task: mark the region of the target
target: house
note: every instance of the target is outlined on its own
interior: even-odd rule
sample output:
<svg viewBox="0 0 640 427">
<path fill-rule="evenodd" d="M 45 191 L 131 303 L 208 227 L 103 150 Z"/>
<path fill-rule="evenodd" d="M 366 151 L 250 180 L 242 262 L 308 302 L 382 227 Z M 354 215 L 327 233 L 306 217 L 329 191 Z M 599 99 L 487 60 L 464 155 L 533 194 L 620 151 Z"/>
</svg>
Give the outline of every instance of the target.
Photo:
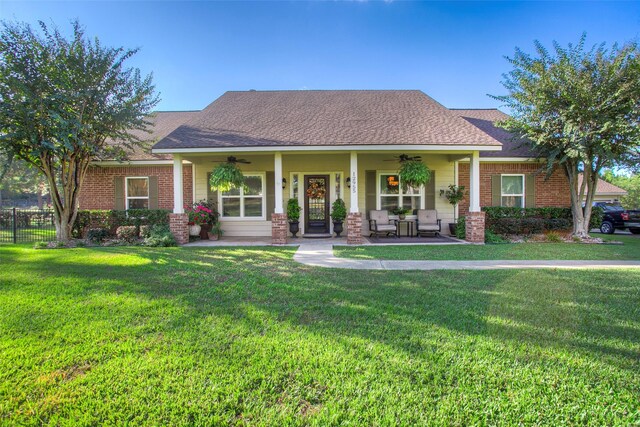
<svg viewBox="0 0 640 427">
<path fill-rule="evenodd" d="M 604 179 L 599 179 L 596 188 L 596 193 L 594 197 L 594 202 L 598 202 L 619 203 L 621 198 L 627 195 L 629 193 L 627 191 L 608 182 L 603 180 Z M 582 184 L 583 176 L 584 175 L 580 174 L 578 184 L 580 187 Z"/>
<path fill-rule="evenodd" d="M 207 199 L 216 201 L 220 210 L 222 227 L 226 236 L 272 236 L 274 244 L 287 241 L 286 202 L 295 197 L 303 208 L 300 224 L 302 234 L 327 234 L 333 232 L 329 214 L 330 204 L 337 198 L 344 199 L 349 213 L 346 226 L 348 243 L 358 243 L 368 233 L 367 212 L 374 209 L 392 210 L 400 205 L 414 209 L 436 209 L 444 225 L 454 220 L 454 209 L 440 193 L 451 184 L 465 185 L 469 195 L 460 205 L 458 214 L 467 216 L 467 240 L 483 242 L 484 217 L 480 206 L 570 206 L 567 179 L 558 170 L 546 181 L 544 174 L 536 174 L 541 165 L 520 142 L 493 124 L 507 116 L 495 109 L 462 110 L 448 109 L 418 90 L 255 91 L 229 91 L 201 111 L 156 113 L 150 138 L 157 141 L 150 152 L 135 152 L 128 163 L 96 162 L 88 173 L 79 202 L 82 209 L 122 209 L 140 207 L 172 209 L 171 226 L 179 241 L 186 241 L 187 221 L 183 206 L 196 200 Z M 207 182 L 213 167 L 230 156 L 248 161 L 239 164 L 248 182 L 246 188 L 228 193 L 213 192 Z M 434 174 L 425 188 L 404 190 L 397 174 L 398 158 L 401 154 L 420 157 Z M 326 189 L 324 200 L 309 199 L 306 190 L 312 184 Z"/>
</svg>

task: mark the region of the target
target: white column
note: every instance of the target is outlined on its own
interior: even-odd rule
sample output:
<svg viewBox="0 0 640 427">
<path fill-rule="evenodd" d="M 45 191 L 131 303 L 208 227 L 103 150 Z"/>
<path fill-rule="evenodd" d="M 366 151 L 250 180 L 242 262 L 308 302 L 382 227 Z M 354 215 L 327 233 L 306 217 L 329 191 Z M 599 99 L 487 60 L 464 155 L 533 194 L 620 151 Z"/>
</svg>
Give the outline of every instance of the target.
<svg viewBox="0 0 640 427">
<path fill-rule="evenodd" d="M 283 203 L 282 172 L 282 156 L 279 152 L 274 154 L 274 164 L 275 186 L 275 202 L 274 213 L 279 214 L 284 213 Z"/>
<path fill-rule="evenodd" d="M 183 181 L 183 173 L 182 156 L 179 154 L 174 154 L 173 157 L 174 160 L 173 165 L 173 175 L 174 197 L 174 204 L 173 213 L 179 214 L 184 212 Z"/>
<path fill-rule="evenodd" d="M 454 161 L 454 184 L 455 186 L 459 186 L 459 163 L 458 161 Z M 457 203 L 454 208 L 454 218 L 458 218 L 459 212 L 459 206 Z"/>
<path fill-rule="evenodd" d="M 480 212 L 480 170 L 479 155 L 479 151 L 474 151 L 471 156 L 470 163 L 470 207 L 469 212 Z"/>
<path fill-rule="evenodd" d="M 350 188 L 351 192 L 350 201 L 350 213 L 359 213 L 358 198 L 358 160 L 356 152 L 350 152 Z"/>
</svg>

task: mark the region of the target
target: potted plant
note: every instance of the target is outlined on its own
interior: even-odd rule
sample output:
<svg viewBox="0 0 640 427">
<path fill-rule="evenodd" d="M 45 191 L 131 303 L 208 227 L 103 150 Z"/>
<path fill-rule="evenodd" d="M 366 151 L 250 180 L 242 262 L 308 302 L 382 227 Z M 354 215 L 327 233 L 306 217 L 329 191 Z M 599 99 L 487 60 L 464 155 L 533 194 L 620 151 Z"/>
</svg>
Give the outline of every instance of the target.
<svg viewBox="0 0 640 427">
<path fill-rule="evenodd" d="M 287 215 L 289 223 L 289 230 L 292 234 L 292 237 L 297 237 L 296 235 L 299 231 L 299 221 L 301 208 L 300 207 L 297 199 L 292 198 L 288 200 L 287 207 Z"/>
<path fill-rule="evenodd" d="M 219 215 L 214 204 L 201 199 L 201 201 L 194 203 L 193 207 L 187 210 L 189 217 L 189 222 L 193 224 L 190 228 L 190 235 L 199 235 L 202 240 L 210 239 L 208 234 L 212 226 L 217 220 Z"/>
<path fill-rule="evenodd" d="M 392 211 L 394 214 L 398 215 L 398 216 L 400 220 L 404 220 L 406 218 L 406 214 L 410 212 L 410 209 L 407 209 L 402 207 L 398 207 Z"/>
<path fill-rule="evenodd" d="M 431 171 L 422 161 L 405 156 L 401 156 L 400 167 L 398 173 L 402 185 L 405 190 L 410 187 L 419 187 L 427 184 L 431 178 Z"/>
<path fill-rule="evenodd" d="M 212 224 L 211 229 L 208 233 L 209 239 L 212 240 L 216 241 L 220 239 L 220 238 L 224 232 L 221 227 L 221 223 L 219 222 L 215 222 L 217 223 Z"/>
<path fill-rule="evenodd" d="M 336 237 L 340 237 L 340 235 L 343 230 L 343 222 L 347 216 L 346 206 L 344 202 L 340 197 L 334 201 L 330 215 L 333 221 L 333 229 L 336 234 Z"/>
<path fill-rule="evenodd" d="M 456 236 L 456 227 L 457 221 L 455 215 L 455 208 L 465 196 L 465 186 L 457 186 L 452 184 L 449 185 L 447 190 L 441 190 L 441 195 L 443 195 L 454 208 L 454 222 L 449 224 L 450 235 Z"/>
<path fill-rule="evenodd" d="M 242 172 L 235 161 L 227 161 L 216 166 L 211 173 L 209 183 L 213 189 L 223 192 L 227 192 L 234 188 L 241 188 L 244 184 L 245 180 Z"/>
</svg>

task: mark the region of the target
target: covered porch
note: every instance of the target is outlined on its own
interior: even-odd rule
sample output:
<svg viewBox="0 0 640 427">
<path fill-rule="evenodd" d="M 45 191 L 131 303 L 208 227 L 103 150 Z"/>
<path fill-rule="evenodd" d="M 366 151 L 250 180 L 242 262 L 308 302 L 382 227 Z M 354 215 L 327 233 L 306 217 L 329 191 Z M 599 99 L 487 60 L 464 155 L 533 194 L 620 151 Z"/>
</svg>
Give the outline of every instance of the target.
<svg viewBox="0 0 640 427">
<path fill-rule="evenodd" d="M 221 214 L 220 218 L 225 240 L 248 239 L 257 243 L 286 244 L 299 244 L 299 239 L 290 238 L 286 208 L 288 200 L 297 199 L 302 209 L 300 219 L 300 236 L 332 235 L 334 231 L 330 216 L 331 205 L 338 197 L 344 200 L 348 213 L 344 228 L 345 244 L 370 244 L 363 237 L 369 235 L 368 212 L 372 210 L 389 210 L 391 219 L 398 218 L 390 212 L 397 207 L 409 208 L 408 221 L 415 221 L 417 209 L 435 209 L 443 224 L 442 233 L 448 234 L 448 225 L 458 214 L 441 194 L 450 184 L 457 184 L 457 162 L 464 159 L 470 161 L 469 213 L 467 217 L 467 241 L 481 243 L 484 238 L 484 217 L 480 210 L 479 150 L 459 146 L 436 150 L 429 146 L 415 147 L 403 147 L 391 146 L 353 149 L 336 146 L 325 149 L 302 150 L 298 147 L 280 147 L 267 150 L 252 149 L 182 150 L 173 150 L 174 206 L 171 222 L 172 230 L 180 243 L 188 242 L 187 216 L 184 212 L 183 176 L 182 169 L 184 163 L 189 162 L 193 170 L 193 200 L 207 200 L 215 202 Z M 239 165 L 249 184 L 242 190 L 224 193 L 213 191 L 209 185 L 209 174 L 218 163 L 226 160 L 229 155 L 248 161 Z M 432 178 L 427 185 L 418 189 L 402 190 L 397 173 L 399 164 L 394 157 L 403 153 L 419 156 L 432 172 Z M 310 198 L 308 191 L 310 187 L 324 189 Z M 414 243 L 429 243 L 423 237 Z M 400 231 L 404 234 L 409 232 L 408 226 Z"/>
</svg>

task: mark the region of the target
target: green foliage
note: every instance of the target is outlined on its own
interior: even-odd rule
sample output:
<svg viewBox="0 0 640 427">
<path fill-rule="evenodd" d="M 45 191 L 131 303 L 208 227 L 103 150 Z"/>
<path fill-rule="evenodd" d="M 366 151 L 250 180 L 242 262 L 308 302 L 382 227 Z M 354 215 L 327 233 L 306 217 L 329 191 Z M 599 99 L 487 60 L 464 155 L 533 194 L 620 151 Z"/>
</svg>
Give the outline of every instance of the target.
<svg viewBox="0 0 640 427">
<path fill-rule="evenodd" d="M 209 183 L 212 189 L 224 192 L 241 188 L 245 182 L 245 178 L 241 170 L 235 162 L 224 162 L 216 166 L 211 173 Z"/>
<path fill-rule="evenodd" d="M 621 205 L 628 209 L 640 209 L 640 173 L 632 174 L 617 174 L 610 170 L 603 171 L 602 179 L 615 185 L 627 191 L 627 195 L 620 198 Z"/>
<path fill-rule="evenodd" d="M 299 221 L 301 208 L 300 207 L 297 199 L 296 198 L 292 198 L 288 200 L 287 207 L 287 215 L 288 221 Z"/>
<path fill-rule="evenodd" d="M 332 207 L 331 213 L 330 215 L 333 221 L 342 221 L 346 218 L 347 214 L 346 206 L 344 202 L 340 197 L 333 202 Z"/>
<path fill-rule="evenodd" d="M 169 222 L 169 210 L 159 209 L 131 209 L 126 211 L 114 210 L 79 210 L 73 229 L 73 236 L 76 238 L 82 238 L 85 231 L 89 228 L 103 228 L 110 230 L 114 233 L 118 226 L 134 226 L 139 227 L 145 225 L 167 225 Z"/>
<path fill-rule="evenodd" d="M 534 149 L 538 156 L 546 159 L 546 168 L 549 175 L 557 165 L 563 168 L 569 180 L 573 203 L 574 232 L 584 237 L 589 231 L 585 225 L 589 219 L 598 176 L 603 168 L 619 165 L 637 168 L 640 163 L 640 102 L 640 51 L 636 43 L 629 43 L 621 47 L 615 44 L 610 50 L 603 44 L 585 48 L 586 34 L 577 43 L 562 47 L 554 41 L 552 53 L 539 42 L 535 41 L 536 55 L 532 56 L 516 48 L 513 58 L 506 58 L 514 69 L 505 75 L 503 83 L 509 95 L 493 97 L 503 102 L 512 112 L 513 118 L 499 124 L 522 139 Z M 586 184 L 582 189 L 578 185 L 578 177 L 582 172 Z M 580 204 L 586 199 L 585 208 Z"/>
<path fill-rule="evenodd" d="M 133 243 L 138 237 L 139 232 L 138 227 L 134 226 L 121 226 L 116 229 L 116 237 L 120 240 L 124 241 L 128 243 Z"/>
<path fill-rule="evenodd" d="M 0 123 L 0 149 L 6 156 L 18 158 L 40 170 L 47 179 L 56 216 L 55 221 L 58 240 L 69 240 L 77 207 L 78 185 L 82 182 L 90 162 L 96 159 L 123 159 L 127 151 L 146 142 L 131 131 L 144 131 L 149 124 L 148 115 L 158 102 L 151 76 L 142 77 L 139 70 L 125 67 L 125 62 L 137 53 L 137 49 L 112 48 L 103 46 L 97 39 L 85 36 L 84 30 L 77 21 L 72 25 L 73 35 L 67 40 L 56 28 L 50 29 L 41 21 L 39 34 L 26 24 L 3 22 L 0 34 Z"/>
<path fill-rule="evenodd" d="M 149 227 L 148 235 L 144 237 L 143 246 L 156 247 L 168 247 L 177 246 L 177 243 L 172 233 L 171 233 L 168 225 L 154 225 Z"/>
<path fill-rule="evenodd" d="M 109 229 L 105 228 L 92 228 L 87 231 L 86 239 L 87 238 L 90 242 L 100 243 L 102 242 L 109 237 L 110 233 Z"/>
<path fill-rule="evenodd" d="M 405 215 L 411 211 L 412 210 L 408 209 L 402 207 L 398 207 L 394 209 L 393 210 L 392 212 L 397 215 Z"/>
<path fill-rule="evenodd" d="M 221 236 L 224 234 L 224 230 L 222 228 L 222 224 L 219 222 L 217 222 L 213 224 L 210 231 L 213 234 L 218 234 L 216 235 Z"/>
<path fill-rule="evenodd" d="M 457 186 L 453 184 L 450 184 L 447 190 L 442 190 L 445 197 L 452 206 L 458 205 L 465 195 L 465 186 Z"/>
<path fill-rule="evenodd" d="M 139 237 L 144 239 L 150 236 L 152 228 L 152 226 L 148 225 L 141 225 L 139 228 Z"/>
<path fill-rule="evenodd" d="M 398 173 L 401 182 L 405 190 L 410 187 L 419 187 L 427 184 L 431 178 L 431 171 L 423 162 L 416 160 L 405 160 L 400 163 L 400 167 Z"/>
<path fill-rule="evenodd" d="M 488 244 L 494 244 L 507 243 L 507 240 L 506 240 L 501 236 L 489 230 L 485 230 L 485 243 Z"/>
<path fill-rule="evenodd" d="M 556 231 L 550 231 L 545 233 L 545 237 L 547 242 L 554 243 L 561 243 L 562 241 L 562 237 L 560 233 Z"/>
<path fill-rule="evenodd" d="M 466 239 L 466 223 L 464 215 L 463 217 L 458 218 L 456 222 L 456 237 L 463 240 Z"/>
<path fill-rule="evenodd" d="M 48 248 L 48 243 L 43 241 L 39 241 L 34 244 L 34 249 L 44 249 Z"/>
<path fill-rule="evenodd" d="M 495 233 L 505 235 L 530 235 L 552 230 L 563 231 L 571 229 L 573 219 L 572 210 L 568 208 L 553 207 L 533 208 L 491 207 L 483 207 L 482 209 L 486 214 L 486 229 Z M 592 210 L 590 229 L 599 228 L 602 218 L 602 210 L 598 208 Z"/>
</svg>

